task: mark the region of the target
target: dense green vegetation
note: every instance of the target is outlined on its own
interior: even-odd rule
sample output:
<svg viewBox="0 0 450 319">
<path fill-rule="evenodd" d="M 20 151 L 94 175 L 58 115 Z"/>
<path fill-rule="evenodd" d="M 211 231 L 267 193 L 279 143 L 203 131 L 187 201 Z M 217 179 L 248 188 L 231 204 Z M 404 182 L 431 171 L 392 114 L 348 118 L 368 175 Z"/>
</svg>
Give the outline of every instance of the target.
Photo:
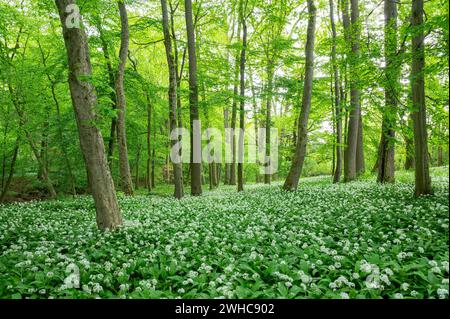
<svg viewBox="0 0 450 319">
<path fill-rule="evenodd" d="M 0 216 L 0 298 L 62 298 L 89 298 L 100 297 L 155 298 L 159 297 L 208 298 L 348 298 L 448 298 L 449 259 L 448 250 L 449 223 L 448 208 L 448 172 L 446 167 L 431 173 L 436 193 L 433 197 L 412 198 L 413 180 L 412 174 L 401 172 L 397 185 L 383 186 L 375 183 L 373 178 L 345 185 L 332 185 L 327 177 L 306 178 L 297 192 L 288 193 L 274 186 L 252 185 L 247 192 L 237 194 L 231 186 L 206 192 L 203 197 L 187 197 L 179 201 L 161 195 L 128 197 L 120 196 L 119 201 L 125 220 L 124 227 L 115 232 L 102 232 L 96 229 L 92 199 L 86 196 L 60 201 L 5 205 Z M 75 268 L 79 269 L 80 279 L 70 280 Z"/>
<path fill-rule="evenodd" d="M 49 0 L 0 0 L 0 298 L 178 298 L 448 298 L 449 68 L 449 17 L 447 0 Z"/>
</svg>

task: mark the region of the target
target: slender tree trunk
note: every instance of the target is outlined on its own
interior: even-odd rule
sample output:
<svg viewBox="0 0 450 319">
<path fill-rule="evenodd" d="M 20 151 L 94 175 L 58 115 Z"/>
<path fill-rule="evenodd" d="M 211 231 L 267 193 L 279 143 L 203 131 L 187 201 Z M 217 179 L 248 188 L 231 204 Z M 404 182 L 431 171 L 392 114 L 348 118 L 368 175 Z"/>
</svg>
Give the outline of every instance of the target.
<svg viewBox="0 0 450 319">
<path fill-rule="evenodd" d="M 208 164 L 209 178 L 208 177 L 209 184 L 209 188 L 210 190 L 214 189 L 216 184 L 217 184 L 216 179 L 216 175 L 214 158 L 211 155 L 211 146 L 210 148 L 211 139 L 210 132 L 206 130 L 207 146 L 208 159 L 207 157 Z M 206 127 L 209 128 L 210 126 L 209 114 L 209 110 L 207 104 L 206 95 L 206 91 L 205 86 L 203 81 L 202 84 L 202 104 L 203 102 L 202 108 L 205 120 Z"/>
<path fill-rule="evenodd" d="M 192 0 L 185 0 L 185 14 L 188 43 L 189 71 L 189 80 L 190 94 L 189 98 L 190 102 L 191 149 L 191 195 L 197 196 L 202 194 L 202 181 L 201 177 L 202 169 L 202 163 L 194 163 L 195 158 L 194 153 L 198 151 L 194 147 L 194 121 L 199 121 L 198 102 L 197 66 L 196 49 L 196 45 L 194 28 L 192 10 Z M 201 146 L 201 138 L 197 143 Z M 199 155 L 201 159 L 201 151 Z"/>
<path fill-rule="evenodd" d="M 334 20 L 334 11 L 333 0 L 329 0 L 330 12 L 330 18 L 332 30 L 332 52 L 331 54 L 332 58 L 334 81 L 334 95 L 335 113 L 336 145 L 336 156 L 336 160 L 333 172 L 333 182 L 337 184 L 340 180 L 342 169 L 342 128 L 341 109 L 342 111 L 340 95 L 341 90 L 339 80 L 339 76 L 337 60 L 336 53 L 336 28 Z"/>
<path fill-rule="evenodd" d="M 10 164 L 8 176 L 5 183 L 2 186 L 0 194 L 0 203 L 4 202 L 5 198 L 7 194 L 13 178 L 14 174 L 15 165 L 18 154 L 20 143 L 20 135 L 19 135 L 16 140 L 15 146 L 13 152 L 13 153 Z"/>
<path fill-rule="evenodd" d="M 151 186 L 152 190 L 156 186 L 155 179 L 155 173 L 156 155 L 156 136 L 155 121 L 153 118 L 153 128 L 154 126 L 153 133 L 153 141 L 152 154 L 151 159 L 152 157 L 151 172 Z"/>
<path fill-rule="evenodd" d="M 46 117 L 43 124 L 42 131 L 42 135 L 40 146 L 40 154 L 39 156 L 44 167 L 40 166 L 39 167 L 37 176 L 39 180 L 43 180 L 43 178 L 44 170 L 49 171 L 48 158 L 48 143 L 49 135 L 48 137 L 49 125 L 49 121 L 50 111 L 48 106 L 46 106 Z"/>
<path fill-rule="evenodd" d="M 437 152 L 437 166 L 443 166 L 444 162 L 443 161 L 443 149 L 442 145 L 438 145 Z"/>
<path fill-rule="evenodd" d="M 232 133 L 231 138 L 232 160 L 232 162 L 230 165 L 230 173 L 229 184 L 232 185 L 236 185 L 236 140 L 235 136 L 237 116 L 237 101 L 238 89 L 238 85 L 236 82 L 234 85 L 233 101 L 232 106 L 231 129 Z M 236 61 L 236 69 L 239 70 L 239 66 L 237 58 Z M 239 75 L 238 71 L 235 75 L 236 81 L 239 76 Z"/>
<path fill-rule="evenodd" d="M 68 15 L 66 11 L 67 5 L 76 4 L 75 0 L 55 0 L 59 12 L 68 59 L 69 73 L 69 85 L 71 93 L 72 101 L 76 116 L 82 152 L 85 160 L 91 186 L 96 209 L 96 216 L 97 224 L 100 229 L 114 229 L 122 224 L 122 217 L 119 210 L 113 181 L 108 167 L 103 140 L 100 130 L 93 125 L 96 116 L 93 111 L 97 101 L 95 90 L 92 84 L 81 80 L 82 76 L 91 76 L 92 72 L 91 67 L 86 33 L 83 28 L 67 28 L 66 23 Z"/>
<path fill-rule="evenodd" d="M 298 185 L 299 178 L 301 174 L 303 164 L 306 153 L 308 122 L 309 115 L 311 104 L 312 89 L 314 68 L 314 53 L 315 35 L 316 13 L 316 8 L 313 0 L 308 0 L 307 3 L 309 16 L 307 30 L 307 38 L 305 50 L 305 54 L 306 58 L 305 63 L 305 78 L 303 90 L 301 113 L 298 119 L 298 130 L 296 147 L 294 157 L 292 161 L 290 170 L 283 187 L 286 190 L 296 190 Z"/>
<path fill-rule="evenodd" d="M 98 31 L 103 53 L 105 59 L 108 75 L 109 85 L 111 89 L 110 97 L 112 102 L 110 107 L 114 110 L 118 109 L 117 108 L 117 102 L 115 88 L 115 84 L 114 73 L 109 52 L 109 48 L 107 40 L 105 38 L 102 26 L 101 21 L 98 21 L 96 27 Z M 111 172 L 112 170 L 112 164 L 114 152 L 114 147 L 116 135 L 117 125 L 117 118 L 113 117 L 111 120 L 110 131 L 110 137 L 109 137 L 107 154 L 108 162 Z"/>
<path fill-rule="evenodd" d="M 126 63 L 128 54 L 129 40 L 128 18 L 125 5 L 123 0 L 119 0 L 118 4 L 119 8 L 121 23 L 121 43 L 119 55 L 119 65 L 116 77 L 115 90 L 116 92 L 118 112 L 117 125 L 119 159 L 120 183 L 122 191 L 127 195 L 133 195 L 133 187 L 128 156 L 128 150 L 127 146 L 125 114 L 126 110 L 126 103 L 124 85 L 124 76 Z"/>
<path fill-rule="evenodd" d="M 171 36 L 173 41 L 174 55 L 174 60 L 176 76 L 177 88 L 177 122 L 179 128 L 183 128 L 182 108 L 181 95 L 181 84 L 186 54 L 186 48 L 184 49 L 182 57 L 181 68 L 179 64 L 179 55 L 177 35 L 176 36 L 175 27 L 174 16 L 179 3 L 177 5 L 175 8 L 172 5 L 171 1 L 169 1 L 170 15 L 170 26 Z M 181 175 L 182 183 L 181 181 L 182 192 L 184 195 L 184 187 L 183 166 L 180 162 L 181 170 Z M 179 156 L 182 157 L 182 137 L 180 134 L 178 141 L 180 146 L 179 151 Z"/>
<path fill-rule="evenodd" d="M 240 56 L 239 52 L 236 52 L 235 60 L 233 84 L 234 88 L 233 89 L 232 116 L 231 117 L 231 128 L 232 134 L 231 139 L 232 161 L 230 165 L 230 174 L 229 185 L 236 185 L 236 140 L 235 136 L 237 116 L 237 102 L 238 98 L 239 88 Z M 238 43 L 240 41 L 241 31 L 241 25 L 238 21 L 238 26 L 237 39 Z"/>
<path fill-rule="evenodd" d="M 7 150 L 7 139 L 9 124 L 9 118 L 5 123 L 4 129 L 3 132 L 2 151 L 2 176 L 1 180 L 0 189 L 4 189 L 3 188 L 5 184 L 6 172 Z M 7 114 L 9 114 L 9 105 L 7 108 Z"/>
<path fill-rule="evenodd" d="M 258 108 L 257 104 L 256 97 L 255 89 L 253 81 L 253 74 L 250 68 L 249 67 L 250 78 L 250 82 L 252 94 L 253 110 L 254 130 L 256 151 L 258 155 L 259 146 L 258 125 Z M 255 182 L 258 183 L 260 182 L 259 165 L 259 160 L 257 155 L 256 157 L 256 165 Z"/>
<path fill-rule="evenodd" d="M 32 152 L 35 157 L 38 164 L 42 169 L 42 180 L 44 181 L 49 192 L 50 198 L 56 198 L 56 191 L 51 180 L 46 166 L 42 160 L 40 153 L 31 133 L 29 131 L 25 126 L 25 121 L 26 123 L 24 111 L 22 107 L 23 103 L 17 95 L 17 93 L 8 82 L 8 89 L 11 96 L 12 102 L 19 118 L 19 124 L 21 128 L 23 128 L 25 135 Z"/>
<path fill-rule="evenodd" d="M 347 142 L 344 157 L 344 181 L 348 182 L 354 180 L 357 175 L 357 161 L 358 139 L 358 135 L 360 115 L 360 94 L 358 74 L 359 71 L 357 66 L 359 58 L 359 15 L 358 0 L 351 0 L 351 34 L 350 34 L 352 50 L 351 51 L 352 61 L 357 62 L 351 67 L 350 74 L 351 81 L 350 82 L 350 111 L 348 123 Z M 346 7 L 348 7 L 347 0 L 345 2 Z"/>
<path fill-rule="evenodd" d="M 247 36 L 247 30 L 246 19 L 244 16 L 243 7 L 242 1 L 240 5 L 243 35 L 242 42 L 242 47 L 240 61 L 240 129 L 239 138 L 238 161 L 238 191 L 243 191 L 244 189 L 243 185 L 244 185 L 243 169 L 244 161 L 244 141 L 245 119 L 245 68 L 246 58 Z"/>
<path fill-rule="evenodd" d="M 385 29 L 385 84 L 385 105 L 383 110 L 382 133 L 379 149 L 378 166 L 378 174 L 377 181 L 381 183 L 391 182 L 395 182 L 395 145 L 394 141 L 395 137 L 395 132 L 397 105 L 398 70 L 400 66 L 396 63 L 397 43 L 397 4 L 395 0 L 384 0 Z"/>
<path fill-rule="evenodd" d="M 415 169 L 415 165 L 414 152 L 413 123 L 412 114 L 408 115 L 407 126 L 405 129 L 404 140 L 405 138 L 405 162 L 404 166 L 405 170 Z"/>
<path fill-rule="evenodd" d="M 271 137 L 270 130 L 272 122 L 271 118 L 272 106 L 273 85 L 274 69 L 273 60 L 268 57 L 267 64 L 267 76 L 268 80 L 267 87 L 266 115 L 265 132 L 265 162 L 264 183 L 269 185 L 271 181 L 270 164 L 270 141 Z"/>
<path fill-rule="evenodd" d="M 71 189 L 73 195 L 76 195 L 76 191 L 75 178 L 70 160 L 67 152 L 66 143 L 63 132 L 63 124 L 61 118 L 60 105 L 56 93 L 56 84 L 55 80 L 51 78 L 50 74 L 47 71 L 46 74 L 47 78 L 50 83 L 52 98 L 54 102 L 56 109 L 58 131 L 58 138 L 60 145 L 61 150 L 63 154 L 64 160 L 69 178 L 69 182 Z M 42 46 L 38 40 L 38 45 L 41 54 L 43 66 L 47 69 L 47 57 L 46 59 Z"/>
<path fill-rule="evenodd" d="M 169 111 L 170 131 L 172 132 L 178 129 L 177 120 L 177 79 L 172 48 L 172 42 L 170 37 L 167 4 L 166 0 L 161 0 L 163 23 L 164 41 L 169 72 L 169 90 L 168 94 L 169 98 Z M 175 188 L 174 193 L 175 198 L 179 199 L 184 196 L 182 181 L 182 173 L 181 158 L 179 158 L 174 161 L 172 161 L 174 177 L 174 184 Z M 179 142 L 175 139 L 171 139 L 171 144 L 172 148 Z M 168 164 L 166 168 L 170 168 Z M 170 175 L 168 171 L 168 179 Z"/>
<path fill-rule="evenodd" d="M 230 176 L 231 171 L 231 167 L 230 163 L 226 162 L 225 161 L 225 165 L 224 184 L 226 185 L 230 184 L 230 180 L 231 174 Z M 225 106 L 224 109 L 224 123 L 225 133 L 229 127 L 229 110 L 227 106 Z M 228 141 L 228 139 L 226 144 L 227 146 L 230 141 Z M 226 136 L 226 137 L 227 139 L 232 137 Z"/>
<path fill-rule="evenodd" d="M 139 168 L 140 164 L 141 146 L 141 144 L 139 144 L 137 149 L 135 169 L 135 188 L 137 189 L 139 188 L 140 178 L 140 172 Z"/>
<path fill-rule="evenodd" d="M 412 40 L 412 67 L 411 71 L 412 93 L 412 98 L 413 110 L 412 114 L 414 129 L 415 163 L 415 195 L 418 196 L 432 193 L 431 181 L 429 173 L 428 140 L 426 122 L 425 89 L 424 80 L 425 55 L 424 48 L 423 0 L 412 0 L 412 26 L 415 31 Z"/>
<path fill-rule="evenodd" d="M 364 156 L 363 137 L 363 123 L 361 109 L 360 109 L 358 125 L 358 137 L 357 141 L 356 160 L 356 171 L 357 177 L 365 172 L 365 160 Z"/>
<path fill-rule="evenodd" d="M 152 110 L 152 106 L 148 92 L 146 92 L 147 108 L 147 128 L 146 137 L 147 151 L 146 172 L 146 187 L 149 191 L 152 189 L 151 178 L 151 158 L 152 160 L 151 151 L 151 132 Z"/>
</svg>

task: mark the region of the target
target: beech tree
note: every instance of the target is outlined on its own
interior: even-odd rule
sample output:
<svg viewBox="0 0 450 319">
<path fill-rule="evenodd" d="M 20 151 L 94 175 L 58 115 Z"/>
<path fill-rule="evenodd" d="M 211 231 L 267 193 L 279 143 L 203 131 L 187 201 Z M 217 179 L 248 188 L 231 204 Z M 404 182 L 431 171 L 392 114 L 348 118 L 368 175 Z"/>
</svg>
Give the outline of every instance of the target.
<svg viewBox="0 0 450 319">
<path fill-rule="evenodd" d="M 191 0 L 185 0 L 185 11 L 186 27 L 188 42 L 189 72 L 189 87 L 190 93 L 189 97 L 190 109 L 190 124 L 191 132 L 190 130 L 191 142 L 190 167 L 191 177 L 190 181 L 191 185 L 191 195 L 197 196 L 202 194 L 202 163 L 193 162 L 195 158 L 194 153 L 200 153 L 196 155 L 201 158 L 201 152 L 194 147 L 196 143 L 193 138 L 197 138 L 194 133 L 194 122 L 199 120 L 198 101 L 197 63 L 195 33 L 193 20 L 192 5 Z M 201 133 L 199 139 L 196 144 L 201 145 Z"/>
<path fill-rule="evenodd" d="M 166 52 L 167 62 L 169 70 L 169 112 L 170 132 L 178 132 L 177 115 L 177 79 L 174 59 L 173 55 L 172 42 L 169 29 L 169 22 L 167 4 L 166 0 L 161 0 L 164 41 Z M 182 175 L 181 158 L 172 162 L 173 169 L 175 190 L 174 191 L 174 196 L 179 199 L 183 197 L 184 195 L 182 180 Z M 178 142 L 178 138 L 174 139 L 171 135 L 171 146 L 174 147 Z"/>
<path fill-rule="evenodd" d="M 413 33 L 412 42 L 412 63 L 411 72 L 412 94 L 412 116 L 414 128 L 414 146 L 415 152 L 414 156 L 415 164 L 415 195 L 418 196 L 432 193 L 431 182 L 429 170 L 428 136 L 427 132 L 425 94 L 424 77 L 423 73 L 425 65 L 424 40 L 423 5 L 423 0 L 413 0 L 411 13 Z"/>
<path fill-rule="evenodd" d="M 117 121 L 117 132 L 119 156 L 120 180 L 120 184 L 123 191 L 126 195 L 133 195 L 133 188 L 128 156 L 128 151 L 125 120 L 126 104 L 124 85 L 124 76 L 126 63 L 128 54 L 129 40 L 128 19 L 125 4 L 123 0 L 119 0 L 118 4 L 121 22 L 121 43 L 119 57 L 119 64 L 115 81 L 115 89 L 116 93 L 118 114 Z"/>
<path fill-rule="evenodd" d="M 74 27 L 70 28 L 66 25 L 68 16 L 67 7 L 70 5 L 76 5 L 76 0 L 55 0 L 59 12 L 65 45 L 67 53 L 69 73 L 69 84 L 72 102 L 76 117 L 79 136 L 80 144 L 87 170 L 96 209 L 96 216 L 97 224 L 100 229 L 114 229 L 122 224 L 122 217 L 118 205 L 113 181 L 109 169 L 105 153 L 105 149 L 102 135 L 99 129 L 95 125 L 96 115 L 94 111 L 94 107 L 97 102 L 97 97 L 95 91 L 95 87 L 84 78 L 92 75 L 92 71 L 86 33 L 84 29 L 79 27 Z"/>
<path fill-rule="evenodd" d="M 306 153 L 307 138 L 308 130 L 308 121 L 311 105 L 311 100 L 313 80 L 314 70 L 314 54 L 315 36 L 316 14 L 316 8 L 313 0 L 307 0 L 309 19 L 308 17 L 307 37 L 305 51 L 306 58 L 305 63 L 305 77 L 303 91 L 301 110 L 297 123 L 297 138 L 295 152 L 289 172 L 283 187 L 286 190 L 297 190 L 299 178 L 300 177 Z"/>
</svg>

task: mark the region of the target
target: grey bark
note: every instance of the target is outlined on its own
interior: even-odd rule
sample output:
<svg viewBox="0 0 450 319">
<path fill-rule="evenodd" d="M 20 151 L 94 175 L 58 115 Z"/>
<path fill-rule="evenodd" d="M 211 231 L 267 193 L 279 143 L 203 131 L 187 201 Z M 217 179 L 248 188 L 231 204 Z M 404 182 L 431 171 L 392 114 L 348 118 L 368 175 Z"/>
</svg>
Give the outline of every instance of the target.
<svg viewBox="0 0 450 319">
<path fill-rule="evenodd" d="M 350 68 L 350 111 L 348 123 L 347 144 L 344 155 L 344 181 L 347 182 L 354 180 L 357 175 L 357 156 L 360 113 L 360 92 L 358 80 L 358 70 L 356 63 Z M 358 0 L 351 0 L 351 28 L 350 32 L 351 46 L 351 57 L 354 62 L 358 61 L 359 57 L 359 15 Z M 345 2 L 346 9 L 348 7 L 347 0 Z"/>
<path fill-rule="evenodd" d="M 193 125 L 194 121 L 199 121 L 198 102 L 198 94 L 197 71 L 197 65 L 196 48 L 194 27 L 192 9 L 192 0 L 185 0 L 185 13 L 186 27 L 188 42 L 189 72 L 189 86 L 190 90 L 189 101 L 190 106 L 191 148 L 191 161 L 190 165 L 191 169 L 191 195 L 198 196 L 202 194 L 202 180 L 201 176 L 202 172 L 202 163 L 193 163 L 194 142 Z"/>
<path fill-rule="evenodd" d="M 307 30 L 307 38 L 305 50 L 306 61 L 305 62 L 305 78 L 303 90 L 302 103 L 300 114 L 298 119 L 297 138 L 295 153 L 292 161 L 290 170 L 283 187 L 286 190 L 296 190 L 301 173 L 306 153 L 308 126 L 308 121 L 311 104 L 312 88 L 313 83 L 314 63 L 315 26 L 316 24 L 316 8 L 313 0 L 308 0 L 307 3 L 309 16 Z"/>
<path fill-rule="evenodd" d="M 340 88 L 338 67 L 336 53 L 336 28 L 334 18 L 334 11 L 333 0 L 329 0 L 330 12 L 330 17 L 332 32 L 332 39 L 333 43 L 331 56 L 332 56 L 333 71 L 334 81 L 334 101 L 335 105 L 334 107 L 336 138 L 336 150 L 335 160 L 335 165 L 333 171 L 333 182 L 337 184 L 340 180 L 342 169 L 342 124 L 341 113 L 342 111 L 340 95 L 341 90 Z"/>
<path fill-rule="evenodd" d="M 169 99 L 169 113 L 170 131 L 176 130 L 178 128 L 177 121 L 177 87 L 176 72 L 172 48 L 172 42 L 170 37 L 168 13 L 166 0 L 161 0 L 163 24 L 164 41 L 169 72 L 169 89 L 168 93 Z M 174 178 L 174 184 L 175 188 L 174 193 L 175 198 L 179 199 L 184 196 L 182 181 L 182 171 L 181 162 L 172 162 Z M 171 139 L 171 147 L 175 146 L 178 141 Z"/>
<path fill-rule="evenodd" d="M 385 29 L 385 104 L 383 111 L 382 131 L 379 149 L 379 154 L 377 164 L 378 174 L 377 181 L 381 183 L 391 182 L 395 182 L 395 163 L 394 159 L 395 155 L 395 132 L 397 104 L 398 71 L 399 67 L 396 62 L 397 44 L 397 4 L 395 0 L 384 0 Z"/>
<path fill-rule="evenodd" d="M 96 116 L 94 112 L 94 108 L 97 103 L 97 99 L 94 86 L 90 83 L 82 80 L 84 76 L 91 76 L 92 72 L 87 41 L 87 37 L 84 29 L 80 28 L 67 28 L 66 23 L 67 16 L 66 7 L 71 4 L 76 4 L 76 0 L 55 0 L 59 12 L 68 59 L 69 73 L 69 85 L 78 128 L 80 143 L 88 174 L 96 209 L 96 216 L 97 224 L 100 229 L 114 229 L 122 224 L 122 218 L 119 209 L 113 182 L 108 166 L 105 154 L 105 149 L 102 136 L 100 131 L 94 124 Z"/>
<path fill-rule="evenodd" d="M 240 60 L 240 125 L 238 157 L 238 191 L 243 191 L 244 189 L 243 165 L 244 157 L 244 141 L 245 119 L 245 68 L 246 58 L 247 36 L 247 30 L 246 19 L 244 16 L 242 0 L 240 3 L 241 7 L 240 11 L 243 34 L 242 39 L 242 46 Z"/>
<path fill-rule="evenodd" d="M 124 85 L 124 76 L 126 63 L 128 54 L 129 42 L 129 36 L 128 19 L 125 4 L 123 1 L 119 0 L 118 4 L 121 22 L 121 42 L 119 54 L 119 64 L 115 81 L 115 89 L 116 93 L 118 114 L 117 121 L 117 127 L 119 159 L 120 184 L 123 192 L 127 195 L 133 195 L 133 187 L 129 163 L 125 121 L 126 115 L 126 103 Z"/>
<path fill-rule="evenodd" d="M 412 93 L 412 98 L 413 110 L 412 114 L 414 129 L 415 165 L 415 196 L 430 194 L 432 193 L 431 181 L 429 171 L 428 140 L 426 121 L 425 88 L 424 83 L 424 78 L 425 56 L 424 47 L 423 0 L 412 0 L 412 26 L 415 31 L 412 40 L 412 67 L 411 71 Z"/>
</svg>

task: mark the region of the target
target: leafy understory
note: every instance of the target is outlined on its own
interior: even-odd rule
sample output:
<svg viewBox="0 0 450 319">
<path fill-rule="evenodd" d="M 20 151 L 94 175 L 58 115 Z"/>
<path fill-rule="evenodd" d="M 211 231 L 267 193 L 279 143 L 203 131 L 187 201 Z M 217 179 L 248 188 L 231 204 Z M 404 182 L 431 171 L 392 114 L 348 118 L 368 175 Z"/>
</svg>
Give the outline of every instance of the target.
<svg viewBox="0 0 450 319">
<path fill-rule="evenodd" d="M 411 173 L 400 173 L 396 185 L 379 186 L 373 179 L 347 184 L 331 185 L 328 177 L 303 179 L 297 192 L 289 193 L 282 191 L 279 186 L 249 185 L 244 193 L 236 193 L 234 187 L 224 187 L 207 193 L 201 198 L 187 197 L 179 201 L 169 197 L 153 196 L 119 197 L 121 209 L 126 220 L 124 227 L 118 231 L 102 233 L 96 229 L 94 208 L 91 198 L 87 197 L 57 201 L 22 203 L 0 206 L 0 298 L 284 298 L 448 298 L 449 258 L 448 167 L 432 172 L 435 195 L 416 199 L 412 197 L 413 186 Z"/>
</svg>

